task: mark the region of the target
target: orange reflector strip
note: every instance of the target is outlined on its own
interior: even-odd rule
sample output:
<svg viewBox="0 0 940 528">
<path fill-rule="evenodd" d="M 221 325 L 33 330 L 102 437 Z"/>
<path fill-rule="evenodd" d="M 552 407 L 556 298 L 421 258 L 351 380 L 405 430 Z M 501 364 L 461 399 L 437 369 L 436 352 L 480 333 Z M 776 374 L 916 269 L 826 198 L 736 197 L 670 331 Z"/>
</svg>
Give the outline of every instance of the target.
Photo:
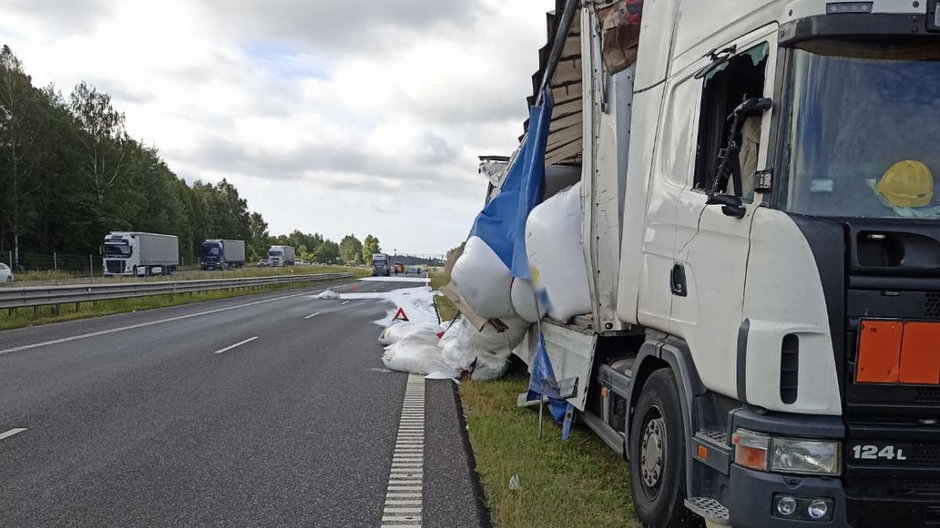
<svg viewBox="0 0 940 528">
<path fill-rule="evenodd" d="M 902 338 L 903 324 L 899 321 L 880 321 L 862 320 L 859 332 L 858 363 L 856 375 L 856 381 L 860 383 L 898 383 Z"/>
<path fill-rule="evenodd" d="M 940 384 L 940 323 L 927 323 L 909 322 L 904 324 L 903 339 L 900 360 L 899 379 L 902 384 Z"/>
<path fill-rule="evenodd" d="M 708 456 L 708 450 L 705 446 L 699 445 L 697 447 L 697 456 L 698 458 L 703 460 L 707 460 Z"/>
<path fill-rule="evenodd" d="M 759 470 L 767 470 L 767 451 L 763 449 L 742 446 L 740 444 L 735 447 L 735 457 L 734 462 L 743 466 Z"/>
</svg>

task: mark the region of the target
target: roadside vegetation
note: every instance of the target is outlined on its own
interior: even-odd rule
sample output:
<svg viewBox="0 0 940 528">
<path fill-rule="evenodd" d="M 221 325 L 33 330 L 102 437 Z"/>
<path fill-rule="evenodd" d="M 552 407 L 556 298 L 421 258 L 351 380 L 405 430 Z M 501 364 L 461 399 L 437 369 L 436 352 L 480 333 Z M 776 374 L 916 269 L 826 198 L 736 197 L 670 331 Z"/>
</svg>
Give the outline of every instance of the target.
<svg viewBox="0 0 940 528">
<path fill-rule="evenodd" d="M 282 290 L 303 288 L 338 281 L 324 281 L 274 285 L 257 287 L 194 293 L 184 293 L 90 302 L 83 302 L 78 305 L 71 303 L 55 306 L 32 308 L 20 308 L 12 310 L 0 310 L 0 330 L 5 330 L 51 323 L 174 306 Z M 332 273 L 342 272 L 351 273 L 356 277 L 368 276 L 368 271 L 362 269 L 337 266 L 296 267 L 295 274 Z M 254 269 L 258 274 L 251 275 L 251 267 L 243 270 L 235 270 L 227 273 L 246 272 L 242 275 L 224 275 L 220 272 L 205 272 L 212 276 L 199 278 L 226 278 L 268 276 L 290 274 L 290 268 Z"/>
<path fill-rule="evenodd" d="M 451 321 L 458 313 L 458 311 L 451 301 L 444 295 L 439 293 L 434 296 L 434 301 L 437 307 L 438 312 L 442 321 Z M 431 284 L 432 290 L 438 292 L 451 280 L 448 275 L 440 271 L 429 271 L 429 276 Z"/>
<path fill-rule="evenodd" d="M 640 528 L 640 524 L 634 517 L 630 495 L 628 466 L 585 426 L 575 424 L 567 441 L 560 441 L 561 430 L 545 412 L 542 439 L 538 438 L 538 407 L 517 408 L 516 397 L 527 390 L 528 377 L 523 366 L 514 368 L 501 380 L 480 382 L 466 381 L 461 384 L 460 392 L 467 411 L 468 429 L 488 507 L 494 524 L 502 528 L 521 528 L 540 526 Z M 519 489 L 510 489 L 510 479 L 518 475 Z"/>
</svg>

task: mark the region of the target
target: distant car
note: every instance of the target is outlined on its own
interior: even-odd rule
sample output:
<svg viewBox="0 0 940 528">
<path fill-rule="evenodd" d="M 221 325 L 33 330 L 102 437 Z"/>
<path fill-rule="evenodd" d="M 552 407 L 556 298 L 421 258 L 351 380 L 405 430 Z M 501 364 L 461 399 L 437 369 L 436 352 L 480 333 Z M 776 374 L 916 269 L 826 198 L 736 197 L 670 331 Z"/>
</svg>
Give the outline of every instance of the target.
<svg viewBox="0 0 940 528">
<path fill-rule="evenodd" d="M 6 283 L 13 282 L 14 278 L 13 273 L 10 267 L 4 263 L 0 263 L 0 282 Z"/>
<path fill-rule="evenodd" d="M 421 271 L 421 270 L 419 266 L 406 266 L 405 269 L 405 273 L 406 275 L 411 274 L 420 275 Z"/>
<path fill-rule="evenodd" d="M 307 264 L 309 263 L 302 259 L 297 259 L 294 261 L 294 265 L 297 266 L 304 266 L 309 265 Z"/>
<path fill-rule="evenodd" d="M 269 261 L 266 259 L 260 259 L 257 263 L 257 267 L 265 267 L 269 266 Z"/>
</svg>

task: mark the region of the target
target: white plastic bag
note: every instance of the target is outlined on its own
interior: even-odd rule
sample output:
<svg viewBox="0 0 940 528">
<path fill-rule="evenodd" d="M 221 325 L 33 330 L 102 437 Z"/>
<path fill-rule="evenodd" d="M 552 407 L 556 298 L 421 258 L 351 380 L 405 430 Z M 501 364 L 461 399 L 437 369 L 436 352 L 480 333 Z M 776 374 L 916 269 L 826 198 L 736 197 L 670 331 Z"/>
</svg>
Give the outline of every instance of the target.
<svg viewBox="0 0 940 528">
<path fill-rule="evenodd" d="M 536 303 L 534 290 L 530 281 L 518 278 L 513 278 L 511 286 L 511 300 L 513 308 L 517 315 L 522 319 L 530 323 L 534 323 L 543 317 L 546 312 L 544 306 Z"/>
<path fill-rule="evenodd" d="M 509 361 L 507 356 L 494 355 L 489 353 L 484 353 L 477 357 L 471 377 L 475 381 L 484 381 L 497 379 L 503 376 L 508 369 Z"/>
<path fill-rule="evenodd" d="M 488 323 L 472 337 L 475 344 L 484 350 L 496 353 L 501 351 L 507 358 L 512 350 L 521 343 L 531 323 L 522 319 L 517 317 L 505 318 L 499 320 L 508 328 L 500 332 L 493 323 Z"/>
<path fill-rule="evenodd" d="M 426 375 L 433 372 L 437 373 L 446 372 L 452 373 L 455 378 L 460 372 L 451 367 L 443 360 L 440 347 L 436 344 L 430 343 L 416 336 L 408 336 L 385 348 L 382 359 L 387 368 L 398 371 Z"/>
<path fill-rule="evenodd" d="M 331 289 L 328 289 L 317 295 L 317 299 L 333 300 L 341 299 L 341 295 L 337 292 Z"/>
<path fill-rule="evenodd" d="M 445 333 L 441 338 L 439 344 L 442 350 L 442 357 L 449 366 L 461 370 L 468 370 L 478 355 L 478 351 L 472 336 L 477 332 L 465 318 L 460 317 Z"/>
<path fill-rule="evenodd" d="M 378 340 L 381 344 L 390 345 L 406 337 L 414 336 L 433 344 L 438 342 L 438 334 L 443 330 L 437 323 L 413 322 L 397 322 L 386 327 L 379 336 Z"/>
<path fill-rule="evenodd" d="M 510 296 L 511 272 L 492 249 L 481 238 L 473 236 L 468 239 L 462 255 L 455 263 L 451 275 L 452 280 L 459 293 L 474 312 L 485 319 L 497 319 L 514 316 Z"/>
<path fill-rule="evenodd" d="M 576 315 L 590 312 L 591 304 L 587 271 L 581 237 L 582 211 L 579 183 L 558 193 L 533 209 L 527 218 L 526 227 L 526 250 L 532 272 L 532 284 L 541 299 L 545 298 L 547 303 L 545 308 L 551 317 L 557 320 L 566 321 Z"/>
</svg>

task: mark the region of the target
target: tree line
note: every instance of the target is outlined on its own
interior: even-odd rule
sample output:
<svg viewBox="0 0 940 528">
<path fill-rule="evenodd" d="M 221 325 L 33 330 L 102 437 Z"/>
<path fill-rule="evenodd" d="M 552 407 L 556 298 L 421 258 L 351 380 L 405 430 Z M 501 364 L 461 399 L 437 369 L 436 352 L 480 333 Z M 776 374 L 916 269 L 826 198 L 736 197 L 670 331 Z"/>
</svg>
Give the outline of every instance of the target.
<svg viewBox="0 0 940 528">
<path fill-rule="evenodd" d="M 125 115 L 113 106 L 109 95 L 82 81 L 65 97 L 53 84 L 37 89 L 12 50 L 5 44 L 0 51 L 0 254 L 14 253 L 14 265 L 21 252 L 36 253 L 97 254 L 104 236 L 111 231 L 140 231 L 177 235 L 182 258 L 188 262 L 195 262 L 204 239 L 221 238 L 245 240 L 250 259 L 265 258 L 270 244 L 294 245 L 300 256 L 322 263 L 350 262 L 370 264 L 372 253 L 380 251 L 377 239 L 370 234 L 363 242 L 348 234 L 339 244 L 318 234 L 307 234 L 296 231 L 288 235 L 271 236 L 261 213 L 250 211 L 235 186 L 228 182 L 187 184 L 164 163 L 156 147 L 130 137 L 125 127 Z"/>
</svg>

